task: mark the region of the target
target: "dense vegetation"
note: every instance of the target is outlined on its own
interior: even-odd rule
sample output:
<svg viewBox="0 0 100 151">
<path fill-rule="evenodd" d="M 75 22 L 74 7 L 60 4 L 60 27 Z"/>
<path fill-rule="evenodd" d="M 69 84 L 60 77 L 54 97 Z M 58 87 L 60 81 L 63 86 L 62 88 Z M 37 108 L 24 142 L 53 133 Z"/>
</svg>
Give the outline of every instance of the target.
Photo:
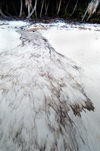
<svg viewBox="0 0 100 151">
<path fill-rule="evenodd" d="M 88 6 L 89 2 L 91 2 L 91 0 L 2 0 L 1 2 L 0 0 L 0 15 L 5 18 L 9 16 L 9 17 L 14 16 L 24 18 L 32 18 L 53 17 L 61 17 L 70 19 L 74 19 L 81 20 Z M 99 11 L 99 7 L 97 7 L 95 11 L 93 9 L 91 14 L 93 14 L 91 20 L 96 19 L 94 20 L 99 21 L 99 17 L 100 13 Z M 98 0 L 92 0 L 93 1 L 96 3 L 96 1 L 100 1 Z M 89 11 L 87 12 L 89 13 Z"/>
</svg>

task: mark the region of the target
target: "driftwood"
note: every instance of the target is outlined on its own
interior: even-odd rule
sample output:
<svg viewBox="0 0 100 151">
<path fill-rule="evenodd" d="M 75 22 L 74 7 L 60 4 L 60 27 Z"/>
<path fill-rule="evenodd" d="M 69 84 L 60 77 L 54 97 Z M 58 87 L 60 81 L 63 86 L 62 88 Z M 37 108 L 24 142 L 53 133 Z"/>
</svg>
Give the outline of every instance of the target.
<svg viewBox="0 0 100 151">
<path fill-rule="evenodd" d="M 44 27 L 40 26 L 42 27 L 32 27 L 27 29 L 27 31 L 33 31 L 34 32 L 40 30 L 46 30 L 50 27 Z"/>
</svg>

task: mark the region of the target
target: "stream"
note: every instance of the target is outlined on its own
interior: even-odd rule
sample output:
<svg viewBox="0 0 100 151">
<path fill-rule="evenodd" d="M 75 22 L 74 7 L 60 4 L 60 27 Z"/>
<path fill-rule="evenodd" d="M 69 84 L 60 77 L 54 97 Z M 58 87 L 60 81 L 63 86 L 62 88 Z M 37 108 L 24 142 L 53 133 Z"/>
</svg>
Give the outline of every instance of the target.
<svg viewBox="0 0 100 151">
<path fill-rule="evenodd" d="M 99 151 L 100 149 L 100 91 L 100 49 L 100 25 L 94 24 L 67 23 L 59 20 L 57 22 L 45 23 L 34 23 L 34 24 L 24 21 L 0 21 L 0 151 Z"/>
</svg>

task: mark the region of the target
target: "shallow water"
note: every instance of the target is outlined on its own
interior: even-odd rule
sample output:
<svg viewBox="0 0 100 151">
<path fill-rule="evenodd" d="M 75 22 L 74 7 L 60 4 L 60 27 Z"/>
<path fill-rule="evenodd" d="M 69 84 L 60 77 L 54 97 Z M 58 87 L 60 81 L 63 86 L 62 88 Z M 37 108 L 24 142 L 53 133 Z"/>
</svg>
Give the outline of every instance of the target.
<svg viewBox="0 0 100 151">
<path fill-rule="evenodd" d="M 52 27 L 49 31 L 47 31 L 43 32 L 44 36 L 48 39 L 57 52 L 58 52 L 71 59 L 76 62 L 76 63 L 82 70 L 81 78 L 85 91 L 90 99 L 93 101 L 95 108 L 95 112 L 86 114 L 82 113 L 82 117 L 87 130 L 87 134 L 89 138 L 93 140 L 93 144 L 94 148 L 93 150 L 95 150 L 99 151 L 100 147 L 100 91 L 99 93 L 100 87 L 100 25 L 92 24 L 69 25 L 65 24 L 63 28 L 62 27 L 61 23 L 60 25 Z"/>
<path fill-rule="evenodd" d="M 28 28 L 35 27 L 46 27 L 46 29 L 33 32 L 28 32 L 27 29 L 30 23 L 18 21 L 6 22 L 1 21 L 0 23 L 5 25 L 0 25 L 0 151 L 25 151 L 23 150 L 32 151 L 38 151 L 42 150 L 49 151 L 53 150 L 54 151 L 99 151 L 100 147 L 100 113 L 99 109 L 100 101 L 100 95 L 99 91 L 100 87 L 99 80 L 100 82 L 100 44 L 100 32 L 99 34 L 100 27 L 99 25 L 79 24 L 75 25 L 62 22 L 46 24 L 40 23 L 32 25 Z M 86 110 L 87 108 L 86 103 L 88 103 L 88 98 L 92 101 L 95 108 L 95 112 L 90 112 Z M 75 116 L 74 113 L 76 103 L 78 106 L 79 112 L 76 113 L 80 116 Z M 74 110 L 70 107 L 72 106 Z"/>
</svg>

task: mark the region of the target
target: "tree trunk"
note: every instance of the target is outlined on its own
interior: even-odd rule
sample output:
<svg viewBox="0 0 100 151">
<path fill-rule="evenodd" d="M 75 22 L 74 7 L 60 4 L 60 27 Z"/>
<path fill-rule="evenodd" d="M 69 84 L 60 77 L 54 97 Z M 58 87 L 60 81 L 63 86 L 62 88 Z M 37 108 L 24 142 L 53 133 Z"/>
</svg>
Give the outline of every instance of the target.
<svg viewBox="0 0 100 151">
<path fill-rule="evenodd" d="M 70 0 L 67 2 L 67 4 L 65 8 L 65 12 L 66 12 L 70 2 Z"/>
<path fill-rule="evenodd" d="M 19 17 L 22 17 L 22 12 L 23 4 L 22 0 L 20 0 L 20 12 Z"/>
<path fill-rule="evenodd" d="M 78 0 L 77 0 L 72 13 L 71 16 L 73 15 L 76 9 L 78 4 Z"/>
<path fill-rule="evenodd" d="M 1 9 L 0 10 L 0 15 L 4 18 L 8 18 L 5 14 L 4 15 Z"/>
<path fill-rule="evenodd" d="M 30 15 L 27 16 L 27 18 L 30 18 L 33 14 L 35 12 L 37 5 L 37 1 L 39 0 L 35 0 L 35 4 L 34 7 L 31 12 Z"/>
<path fill-rule="evenodd" d="M 46 2 L 45 5 L 45 15 L 47 15 L 49 4 L 49 0 L 46 5 Z"/>
<path fill-rule="evenodd" d="M 58 8 L 57 15 L 59 14 L 61 7 L 62 0 L 60 0 Z"/>
<path fill-rule="evenodd" d="M 28 5 L 28 16 L 30 16 L 30 5 Z"/>
<path fill-rule="evenodd" d="M 42 2 L 42 4 L 40 13 L 40 17 L 41 19 L 43 8 L 44 4 L 44 0 Z"/>
</svg>

